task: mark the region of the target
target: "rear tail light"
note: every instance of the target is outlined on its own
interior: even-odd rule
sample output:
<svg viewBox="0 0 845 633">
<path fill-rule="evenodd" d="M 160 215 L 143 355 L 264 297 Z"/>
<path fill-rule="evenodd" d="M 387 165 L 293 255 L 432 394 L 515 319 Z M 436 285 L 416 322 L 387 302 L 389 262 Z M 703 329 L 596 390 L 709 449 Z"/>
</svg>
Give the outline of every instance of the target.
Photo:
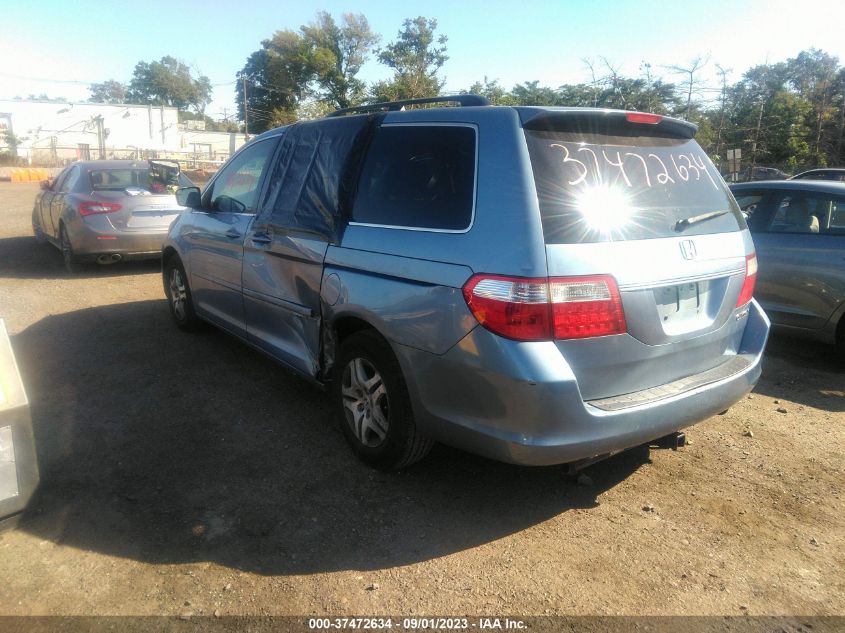
<svg viewBox="0 0 845 633">
<path fill-rule="evenodd" d="M 122 210 L 122 205 L 115 203 L 96 201 L 81 201 L 79 208 L 79 212 L 81 216 L 86 216 L 98 214 L 104 214 L 116 212 Z"/>
<path fill-rule="evenodd" d="M 591 276 L 587 277 L 550 278 L 550 291 L 553 313 L 553 330 L 555 339 L 583 338 L 624 333 L 627 329 L 622 303 L 615 280 L 609 276 Z"/>
<path fill-rule="evenodd" d="M 548 282 L 547 278 L 517 278 L 487 275 L 475 275 L 463 286 L 463 294 L 468 306 L 480 324 L 495 333 L 512 339 L 528 341 L 533 340 L 549 340 L 551 328 Z"/>
<path fill-rule="evenodd" d="M 472 277 L 463 287 L 463 293 L 468 306 L 481 325 L 495 333 L 514 340 L 529 341 L 582 338 L 624 333 L 627 329 L 619 292 L 614 279 L 607 275 L 578 277 L 524 278 L 480 274 Z"/>
<path fill-rule="evenodd" d="M 756 255 L 753 253 L 746 256 L 746 266 L 744 282 L 736 305 L 737 308 L 742 307 L 750 302 L 752 298 L 755 285 L 758 266 Z"/>
</svg>

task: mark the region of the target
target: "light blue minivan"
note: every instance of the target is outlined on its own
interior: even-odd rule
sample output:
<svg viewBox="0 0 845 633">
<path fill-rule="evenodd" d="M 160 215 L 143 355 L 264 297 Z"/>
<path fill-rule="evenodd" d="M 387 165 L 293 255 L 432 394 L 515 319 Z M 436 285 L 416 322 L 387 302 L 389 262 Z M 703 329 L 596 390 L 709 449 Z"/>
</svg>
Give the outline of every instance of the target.
<svg viewBox="0 0 845 633">
<path fill-rule="evenodd" d="M 726 409 L 752 389 L 759 376 L 770 323 L 752 296 L 756 272 L 756 255 L 743 216 L 718 173 L 694 139 L 695 127 L 687 122 L 645 113 L 573 108 L 493 107 L 479 96 L 464 96 L 371 105 L 269 131 L 249 142 L 222 167 L 204 189 L 180 189 L 179 202 L 191 208 L 172 224 L 163 252 L 163 280 L 173 319 L 185 331 L 208 321 L 331 391 L 343 430 L 357 456 L 378 469 L 398 469 L 424 457 L 434 440 L 506 462 L 534 465 L 588 461 L 671 434 Z"/>
</svg>

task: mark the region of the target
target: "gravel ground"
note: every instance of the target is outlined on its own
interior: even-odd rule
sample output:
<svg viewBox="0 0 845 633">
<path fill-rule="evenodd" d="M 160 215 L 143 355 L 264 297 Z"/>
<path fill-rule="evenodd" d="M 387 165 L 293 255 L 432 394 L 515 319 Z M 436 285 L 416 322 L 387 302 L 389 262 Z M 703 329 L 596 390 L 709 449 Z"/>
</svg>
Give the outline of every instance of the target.
<svg viewBox="0 0 845 633">
<path fill-rule="evenodd" d="M 770 344 L 761 381 L 754 393 L 727 412 L 688 430 L 691 445 L 679 451 L 635 449 L 588 468 L 579 484 L 558 467 L 520 469 L 437 446 L 428 459 L 399 474 L 376 473 L 355 461 L 332 420 L 327 396 L 221 332 L 183 334 L 170 324 L 156 262 L 92 268 L 78 275 L 65 274 L 57 249 L 33 242 L 29 218 L 36 185 L 0 182 L 0 317 L 5 319 L 30 398 L 43 485 L 18 527 L 0 535 L 0 615 L 134 614 L 361 614 L 570 614 L 845 614 L 845 514 L 843 506 L 845 415 L 845 370 L 826 346 L 776 337 Z"/>
</svg>

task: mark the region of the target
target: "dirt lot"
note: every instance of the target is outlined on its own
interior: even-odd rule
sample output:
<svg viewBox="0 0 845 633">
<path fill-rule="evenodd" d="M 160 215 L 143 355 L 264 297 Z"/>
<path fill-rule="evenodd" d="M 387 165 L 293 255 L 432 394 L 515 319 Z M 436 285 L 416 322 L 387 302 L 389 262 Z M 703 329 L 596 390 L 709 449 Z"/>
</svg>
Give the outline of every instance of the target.
<svg viewBox="0 0 845 633">
<path fill-rule="evenodd" d="M 754 394 L 730 410 L 689 430 L 691 445 L 681 451 L 635 449 L 587 469 L 593 485 L 579 486 L 559 468 L 522 468 L 499 464 L 439 446 L 423 463 L 393 476 L 374 472 L 355 461 L 331 418 L 326 396 L 219 331 L 185 335 L 170 324 L 156 263 L 96 268 L 72 277 L 64 272 L 58 250 L 32 241 L 29 216 L 36 186 L 0 182 L 0 318 L 5 318 L 30 397 L 43 485 L 19 527 L 0 536 L 0 614 L 473 614 L 845 614 L 845 460 L 845 371 L 826 346 L 775 338 L 769 346 L 763 377 Z"/>
</svg>

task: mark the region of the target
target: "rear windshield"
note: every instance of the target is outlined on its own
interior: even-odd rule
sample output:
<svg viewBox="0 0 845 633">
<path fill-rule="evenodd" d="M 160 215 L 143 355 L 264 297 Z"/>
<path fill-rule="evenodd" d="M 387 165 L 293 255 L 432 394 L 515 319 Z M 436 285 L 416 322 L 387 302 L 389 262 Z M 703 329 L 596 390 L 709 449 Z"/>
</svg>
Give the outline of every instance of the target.
<svg viewBox="0 0 845 633">
<path fill-rule="evenodd" d="M 111 190 L 116 191 L 129 189 L 130 193 L 134 190 L 156 194 L 172 193 L 180 186 L 190 186 L 191 182 L 180 173 L 163 174 L 157 172 L 151 179 L 150 170 L 146 168 L 125 168 L 121 169 L 114 169 L 92 170 L 90 174 L 91 187 L 93 191 Z"/>
<path fill-rule="evenodd" d="M 741 213 L 718 172 L 699 145 L 693 139 L 649 136 L 619 136 L 543 130 L 525 130 L 542 218 L 546 243 L 576 243 L 633 240 L 727 232 L 746 228 Z"/>
</svg>

